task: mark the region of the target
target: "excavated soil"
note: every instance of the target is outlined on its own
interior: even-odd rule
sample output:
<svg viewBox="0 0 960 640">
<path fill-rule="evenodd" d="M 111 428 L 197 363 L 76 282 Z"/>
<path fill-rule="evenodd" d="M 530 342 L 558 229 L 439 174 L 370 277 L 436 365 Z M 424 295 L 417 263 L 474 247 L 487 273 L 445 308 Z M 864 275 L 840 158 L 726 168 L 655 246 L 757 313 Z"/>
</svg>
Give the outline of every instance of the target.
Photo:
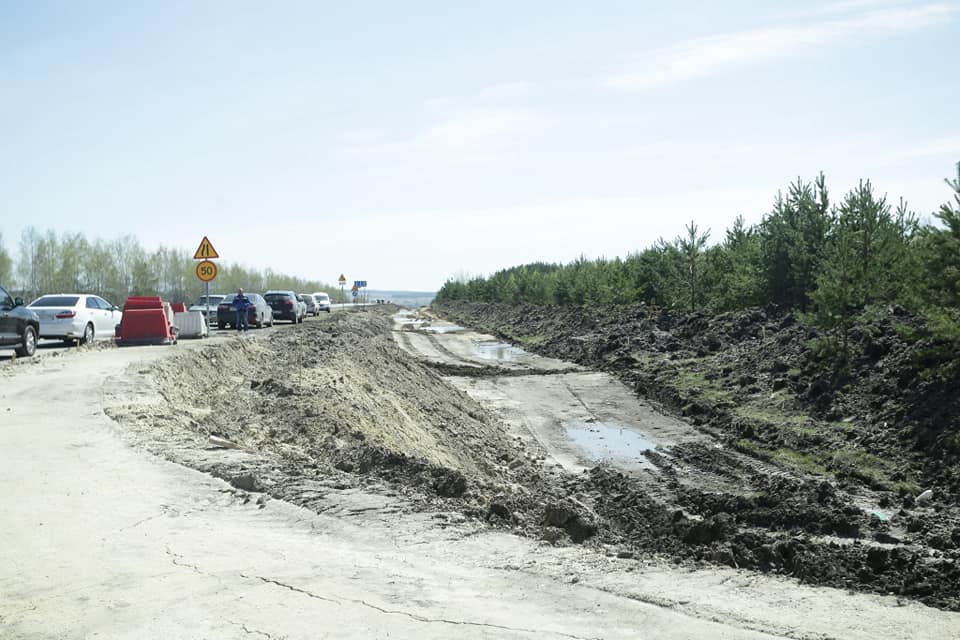
<svg viewBox="0 0 960 640">
<path fill-rule="evenodd" d="M 184 351 L 151 365 L 133 369 L 105 391 L 107 412 L 130 440 L 168 458 L 225 479 L 241 494 L 258 494 L 261 502 L 271 495 L 317 511 L 328 508 L 325 493 L 357 487 L 403 497 L 411 509 L 428 510 L 560 544 L 584 544 L 626 558 L 659 553 L 680 563 L 717 564 L 791 575 L 805 582 L 907 597 L 941 608 L 960 609 L 960 569 L 957 542 L 938 519 L 956 523 L 954 506 L 941 496 L 922 506 L 901 505 L 902 497 L 882 516 L 864 510 L 889 492 L 856 493 L 834 478 L 807 474 L 748 456 L 731 447 L 692 442 L 675 446 L 668 454 L 649 451 L 645 454 L 657 469 L 662 490 L 652 489 L 650 478 L 599 465 L 579 475 L 545 467 L 543 450 L 512 433 L 495 414 L 452 385 L 443 375 L 509 376 L 522 374 L 501 366 L 453 368 L 422 362 L 397 346 L 391 334 L 393 307 L 370 312 L 335 314 L 314 322 L 259 332 Z M 557 323 L 558 332 L 536 349 L 592 367 L 599 361 L 559 345 L 585 342 L 559 337 L 564 324 Z M 622 371 L 643 392 L 633 367 Z M 481 317 L 460 312 L 463 323 Z"/>
<path fill-rule="evenodd" d="M 601 465 L 560 483 L 590 511 L 599 535 L 623 542 L 625 555 L 640 550 L 666 553 L 676 558 L 789 574 L 804 582 L 910 597 L 941 608 L 960 610 L 960 461 L 950 438 L 958 432 L 956 413 L 960 408 L 958 380 L 921 373 L 923 354 L 931 345 L 907 343 L 899 337 L 905 324 L 920 322 L 892 307 L 871 326 L 852 335 L 855 357 L 841 379 L 824 371 L 823 355 L 813 349 L 819 335 L 791 314 L 770 309 L 711 317 L 704 314 L 677 315 L 644 306 L 598 309 L 447 303 L 433 307 L 446 318 L 510 341 L 536 353 L 611 373 L 644 397 L 708 435 L 714 444 L 688 443 L 671 448 L 669 455 L 646 453 L 660 471 L 665 490 L 652 492 L 648 481 Z M 918 494 L 932 488 L 932 499 L 916 501 Z"/>
</svg>

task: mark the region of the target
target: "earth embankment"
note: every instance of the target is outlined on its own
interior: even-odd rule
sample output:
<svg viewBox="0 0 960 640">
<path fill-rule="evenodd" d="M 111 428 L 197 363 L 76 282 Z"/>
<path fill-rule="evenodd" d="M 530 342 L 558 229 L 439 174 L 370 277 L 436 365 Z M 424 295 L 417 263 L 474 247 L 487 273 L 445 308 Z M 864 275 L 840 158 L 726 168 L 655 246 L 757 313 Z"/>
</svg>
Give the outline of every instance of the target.
<svg viewBox="0 0 960 640">
<path fill-rule="evenodd" d="M 851 336 L 854 354 L 841 380 L 825 366 L 819 333 L 790 313 L 768 308 L 721 315 L 675 314 L 645 306 L 598 308 L 435 302 L 433 309 L 451 320 L 504 338 L 540 354 L 612 373 L 641 395 L 713 437 L 715 447 L 690 444 L 675 447 L 669 456 L 649 455 L 675 489 L 673 502 L 659 518 L 633 478 L 598 467 L 591 472 L 599 487 L 594 508 L 636 545 L 708 561 L 787 573 L 806 581 L 909 595 L 935 605 L 957 608 L 960 555 L 960 511 L 958 507 L 958 456 L 951 439 L 958 429 L 950 411 L 957 403 L 956 380 L 925 376 L 921 370 L 923 345 L 903 340 L 904 326 L 920 322 L 892 307 Z M 702 475 L 711 474 L 742 483 L 741 492 L 716 491 L 675 470 L 678 460 Z"/>
</svg>

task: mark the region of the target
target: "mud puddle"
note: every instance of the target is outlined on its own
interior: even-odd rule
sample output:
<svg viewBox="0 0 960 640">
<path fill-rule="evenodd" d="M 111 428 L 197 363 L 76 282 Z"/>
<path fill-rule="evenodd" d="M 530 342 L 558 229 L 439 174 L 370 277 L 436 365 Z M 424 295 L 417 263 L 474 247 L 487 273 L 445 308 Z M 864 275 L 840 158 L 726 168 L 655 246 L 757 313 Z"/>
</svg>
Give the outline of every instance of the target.
<svg viewBox="0 0 960 640">
<path fill-rule="evenodd" d="M 516 362 L 525 357 L 529 357 L 529 354 L 519 348 L 504 342 L 479 342 L 474 345 L 474 352 L 477 357 L 498 362 Z"/>
<path fill-rule="evenodd" d="M 592 462 L 609 464 L 626 469 L 656 469 L 644 456 L 644 452 L 657 449 L 657 443 L 645 437 L 623 424 L 600 422 L 582 422 L 576 421 L 562 425 L 565 434 Z"/>
</svg>

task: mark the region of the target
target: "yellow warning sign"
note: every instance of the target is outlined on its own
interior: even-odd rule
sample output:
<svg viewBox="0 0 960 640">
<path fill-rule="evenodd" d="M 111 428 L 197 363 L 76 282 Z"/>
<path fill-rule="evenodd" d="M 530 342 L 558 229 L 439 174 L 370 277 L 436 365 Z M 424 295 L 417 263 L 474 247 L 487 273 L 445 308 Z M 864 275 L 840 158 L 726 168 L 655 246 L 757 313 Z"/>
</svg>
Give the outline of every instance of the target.
<svg viewBox="0 0 960 640">
<path fill-rule="evenodd" d="M 203 260 L 219 258 L 219 255 L 207 237 L 208 236 L 204 236 L 193 257 L 194 259 Z"/>
<path fill-rule="evenodd" d="M 341 274 L 338 281 L 342 285 L 346 283 L 346 278 L 344 274 Z"/>
</svg>

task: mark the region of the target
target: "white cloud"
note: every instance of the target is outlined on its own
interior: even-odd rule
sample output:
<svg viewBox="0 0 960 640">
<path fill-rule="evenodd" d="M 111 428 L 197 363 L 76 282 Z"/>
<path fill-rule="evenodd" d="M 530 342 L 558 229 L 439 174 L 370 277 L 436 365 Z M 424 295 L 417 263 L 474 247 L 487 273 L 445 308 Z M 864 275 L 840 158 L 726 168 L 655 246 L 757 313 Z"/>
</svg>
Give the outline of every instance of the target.
<svg viewBox="0 0 960 640">
<path fill-rule="evenodd" d="M 643 91 L 694 79 L 725 68 L 754 64 L 805 54 L 810 51 L 859 39 L 874 38 L 915 30 L 950 21 L 956 12 L 954 8 L 941 4 L 930 4 L 922 6 L 894 8 L 872 11 L 854 17 L 798 26 L 762 28 L 685 41 L 673 46 L 654 51 L 644 56 L 639 68 L 607 77 L 602 84 L 608 88 L 630 91 Z"/>
<path fill-rule="evenodd" d="M 905 159 L 909 159 L 936 156 L 947 156 L 954 161 L 960 160 L 960 136 L 955 136 L 926 141 L 903 150 L 899 157 Z"/>
<path fill-rule="evenodd" d="M 489 161 L 526 142 L 550 125 L 554 121 L 548 114 L 530 109 L 502 109 L 475 109 L 455 112 L 439 118 L 410 136 L 404 138 L 366 137 L 355 135 L 341 137 L 343 144 L 341 149 L 346 156 L 359 159 L 393 162 L 400 161 L 406 167 L 419 163 L 468 163 Z"/>
<path fill-rule="evenodd" d="M 515 81 L 498 83 L 484 87 L 468 95 L 457 96 L 453 95 L 431 98 L 425 101 L 424 105 L 428 111 L 448 112 L 454 109 L 470 109 L 484 107 L 502 106 L 506 103 L 513 103 L 530 97 L 533 92 L 533 85 L 526 82 Z"/>
<path fill-rule="evenodd" d="M 421 139 L 429 148 L 439 153 L 470 154 L 492 152 L 514 143 L 519 139 L 539 126 L 544 120 L 528 110 L 483 110 L 464 113 L 445 120 L 429 128 L 422 134 Z"/>
</svg>

